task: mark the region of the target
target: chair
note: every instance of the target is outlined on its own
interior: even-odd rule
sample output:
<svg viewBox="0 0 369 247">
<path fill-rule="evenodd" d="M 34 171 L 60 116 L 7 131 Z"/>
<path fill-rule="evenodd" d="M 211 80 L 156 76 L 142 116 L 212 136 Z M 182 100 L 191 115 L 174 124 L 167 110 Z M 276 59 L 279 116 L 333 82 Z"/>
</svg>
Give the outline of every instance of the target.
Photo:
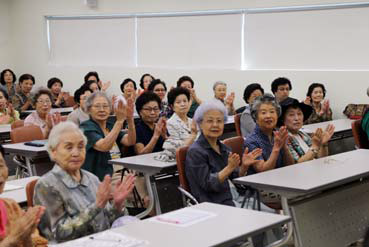
<svg viewBox="0 0 369 247">
<path fill-rule="evenodd" d="M 243 151 L 244 138 L 241 136 L 236 136 L 234 137 L 228 138 L 222 141 L 226 146 L 230 147 L 233 153 L 235 153 L 239 154 L 241 159 L 242 159 Z"/>
<path fill-rule="evenodd" d="M 66 101 L 66 105 L 69 107 L 74 107 L 76 104 L 75 100 L 74 102 L 74 97 L 73 96 L 69 96 L 67 100 Z"/>
<path fill-rule="evenodd" d="M 14 121 L 11 125 L 11 130 L 19 127 L 23 127 L 24 125 L 24 120 L 18 120 Z"/>
<path fill-rule="evenodd" d="M 368 138 L 366 134 L 362 128 L 361 124 L 361 120 L 356 120 L 351 123 L 352 131 L 355 143 L 357 148 L 362 149 L 369 149 L 369 142 Z"/>
<path fill-rule="evenodd" d="M 241 114 L 242 113 L 234 115 L 234 122 L 237 135 L 242 137 L 240 122 Z"/>
<path fill-rule="evenodd" d="M 32 207 L 33 205 L 33 201 L 34 189 L 36 184 L 38 180 L 39 179 L 34 179 L 36 180 L 33 180 L 27 183 L 25 190 L 26 190 L 27 203 L 27 207 Z"/>
<path fill-rule="evenodd" d="M 176 158 L 178 173 L 179 177 L 180 185 L 178 188 L 184 197 L 186 203 L 189 207 L 189 205 L 198 204 L 198 202 L 190 193 L 190 188 L 186 177 L 185 170 L 185 165 L 186 155 L 189 148 L 189 146 L 183 146 L 185 147 L 178 148 L 176 151 Z"/>
</svg>

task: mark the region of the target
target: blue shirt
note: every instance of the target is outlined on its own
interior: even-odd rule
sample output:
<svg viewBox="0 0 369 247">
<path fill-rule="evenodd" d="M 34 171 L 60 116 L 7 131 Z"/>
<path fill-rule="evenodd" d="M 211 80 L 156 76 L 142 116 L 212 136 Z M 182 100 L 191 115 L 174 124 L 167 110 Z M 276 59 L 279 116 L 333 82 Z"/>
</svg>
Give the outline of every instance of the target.
<svg viewBox="0 0 369 247">
<path fill-rule="evenodd" d="M 249 153 L 250 152 L 257 148 L 261 148 L 262 150 L 262 155 L 257 159 L 267 161 L 269 158 L 271 154 L 273 148 L 274 142 L 274 135 L 272 141 L 269 140 L 268 136 L 263 133 L 258 125 L 256 125 L 254 130 L 246 139 L 244 143 L 244 150 L 247 146 L 248 148 Z M 281 149 L 279 153 L 275 168 L 279 168 L 284 166 L 283 162 L 283 158 L 284 154 L 283 150 Z M 257 172 L 253 166 L 250 166 L 248 170 L 249 175 L 253 174 Z"/>
<path fill-rule="evenodd" d="M 141 143 L 145 146 L 148 144 L 153 136 L 154 132 L 154 130 L 153 130 L 141 120 L 136 124 L 136 144 Z M 163 151 L 163 149 L 164 139 L 160 136 L 152 152 L 156 152 Z"/>
</svg>

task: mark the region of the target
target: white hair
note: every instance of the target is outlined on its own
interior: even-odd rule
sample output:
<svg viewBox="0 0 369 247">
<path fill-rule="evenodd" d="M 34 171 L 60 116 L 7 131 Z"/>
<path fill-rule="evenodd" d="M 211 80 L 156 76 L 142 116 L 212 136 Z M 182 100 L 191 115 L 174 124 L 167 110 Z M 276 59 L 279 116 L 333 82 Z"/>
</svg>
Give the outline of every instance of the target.
<svg viewBox="0 0 369 247">
<path fill-rule="evenodd" d="M 217 86 L 222 85 L 226 87 L 227 87 L 227 84 L 224 82 L 222 81 L 218 81 L 214 83 L 213 86 L 213 90 L 214 92 Z"/>
<path fill-rule="evenodd" d="M 206 112 L 210 111 L 211 110 L 216 110 L 220 112 L 224 115 L 224 122 L 226 122 L 228 117 L 228 113 L 227 109 L 224 104 L 224 103 L 217 99 L 213 99 L 202 103 L 196 110 L 193 119 L 197 124 L 198 125 L 200 125 Z"/>
<path fill-rule="evenodd" d="M 82 136 L 84 144 L 85 146 L 87 143 L 87 139 L 82 131 L 74 122 L 68 121 L 63 121 L 65 122 L 61 122 L 52 128 L 51 132 L 50 132 L 47 144 L 47 150 L 51 159 L 51 154 L 52 150 L 54 150 L 60 142 L 60 137 L 61 139 L 62 134 L 67 133 L 74 132 L 79 134 Z"/>
</svg>

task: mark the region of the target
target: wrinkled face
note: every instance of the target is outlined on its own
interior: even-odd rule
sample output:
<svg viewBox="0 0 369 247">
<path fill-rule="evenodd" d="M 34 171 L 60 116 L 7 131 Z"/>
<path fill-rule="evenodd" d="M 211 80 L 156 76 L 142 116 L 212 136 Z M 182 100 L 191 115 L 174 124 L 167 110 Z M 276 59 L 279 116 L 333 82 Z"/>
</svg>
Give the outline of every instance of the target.
<svg viewBox="0 0 369 247">
<path fill-rule="evenodd" d="M 173 104 L 173 109 L 176 114 L 185 115 L 188 113 L 189 109 L 190 106 L 189 101 L 186 95 L 185 94 L 181 94 L 177 96 Z"/>
<path fill-rule="evenodd" d="M 192 88 L 192 85 L 190 81 L 183 81 L 180 86 L 189 90 L 190 92 Z"/>
<path fill-rule="evenodd" d="M 278 102 L 280 102 L 284 100 L 289 97 L 290 88 L 288 84 L 283 84 L 285 85 L 279 85 L 276 92 L 275 91 L 275 96 Z"/>
<path fill-rule="evenodd" d="M 223 133 L 224 125 L 224 115 L 221 111 L 215 110 L 209 110 L 204 114 L 203 119 L 200 125 L 201 130 L 204 136 L 208 138 L 216 138 L 220 137 Z"/>
<path fill-rule="evenodd" d="M 252 104 L 254 102 L 255 98 L 263 95 L 262 91 L 258 89 L 257 89 L 255 90 L 251 93 L 251 94 L 248 99 L 249 104 Z"/>
<path fill-rule="evenodd" d="M 8 169 L 6 164 L 4 158 L 0 152 L 0 194 L 3 193 L 4 189 L 5 183 L 8 177 Z"/>
<path fill-rule="evenodd" d="M 92 75 L 88 77 L 88 81 L 95 81 L 97 84 L 98 81 L 96 77 Z"/>
<path fill-rule="evenodd" d="M 155 123 L 158 119 L 159 118 L 160 110 L 158 103 L 155 101 L 150 101 L 144 105 L 140 112 L 141 119 L 147 124 L 151 124 Z"/>
<path fill-rule="evenodd" d="M 30 93 L 33 87 L 33 83 L 31 79 L 27 79 L 29 80 L 24 80 L 21 84 L 20 82 L 20 87 L 23 93 L 26 94 Z"/>
<path fill-rule="evenodd" d="M 91 118 L 96 121 L 106 121 L 108 118 L 111 110 L 110 107 L 108 100 L 104 97 L 95 97 L 95 98 L 93 101 L 91 108 L 89 109 L 89 113 Z"/>
<path fill-rule="evenodd" d="M 261 104 L 257 112 L 256 121 L 260 128 L 263 129 L 271 130 L 275 128 L 277 123 L 278 118 L 278 114 L 276 109 L 272 104 L 264 103 L 265 104 Z"/>
<path fill-rule="evenodd" d="M 52 103 L 50 98 L 49 95 L 45 94 L 41 94 L 36 101 L 36 110 L 39 115 L 44 115 L 49 113 L 51 109 Z"/>
<path fill-rule="evenodd" d="M 286 112 L 284 118 L 284 124 L 290 132 L 295 133 L 297 133 L 302 127 L 304 118 L 303 113 L 300 108 L 289 108 Z"/>
<path fill-rule="evenodd" d="M 87 99 L 91 94 L 91 92 L 89 91 L 85 91 L 85 93 L 81 95 L 80 96 L 80 104 L 81 110 L 82 108 L 85 112 L 85 103 Z"/>
<path fill-rule="evenodd" d="M 313 89 L 311 96 L 312 101 L 316 103 L 317 103 L 321 102 L 324 98 L 323 89 L 321 87 L 317 87 Z"/>
<path fill-rule="evenodd" d="M 223 102 L 225 98 L 227 93 L 227 87 L 224 85 L 217 85 L 215 89 L 214 88 L 215 98 L 222 100 Z"/>
<path fill-rule="evenodd" d="M 89 89 L 93 92 L 99 91 L 99 88 L 97 83 L 92 83 L 91 85 L 90 83 Z"/>
<path fill-rule="evenodd" d="M 149 85 L 150 85 L 151 81 L 153 80 L 151 76 L 147 75 L 143 78 L 143 81 L 144 89 L 147 90 Z"/>
<path fill-rule="evenodd" d="M 51 92 L 56 95 L 58 95 L 61 91 L 62 87 L 61 83 L 57 82 L 53 84 L 51 88 Z"/>
<path fill-rule="evenodd" d="M 6 71 L 4 74 L 4 79 L 6 83 L 12 83 L 14 79 L 13 76 L 13 75 L 10 71 Z"/>
<path fill-rule="evenodd" d="M 135 88 L 133 82 L 129 81 L 131 82 L 126 83 L 123 88 L 124 92 L 124 94 L 128 96 L 132 95 L 132 94 L 135 90 Z"/>
<path fill-rule="evenodd" d="M 75 131 L 68 131 L 61 134 L 60 138 L 60 142 L 58 144 L 52 152 L 52 159 L 64 170 L 68 172 L 72 172 L 80 169 L 83 164 L 85 159 L 86 151 L 84 143 L 81 134 Z"/>
<path fill-rule="evenodd" d="M 2 110 L 6 108 L 7 106 L 7 101 L 5 97 L 1 91 L 0 93 L 0 109 Z"/>
<path fill-rule="evenodd" d="M 157 84 L 154 88 L 154 93 L 158 95 L 161 101 L 165 98 L 166 92 L 166 91 L 165 87 L 161 84 Z"/>
</svg>

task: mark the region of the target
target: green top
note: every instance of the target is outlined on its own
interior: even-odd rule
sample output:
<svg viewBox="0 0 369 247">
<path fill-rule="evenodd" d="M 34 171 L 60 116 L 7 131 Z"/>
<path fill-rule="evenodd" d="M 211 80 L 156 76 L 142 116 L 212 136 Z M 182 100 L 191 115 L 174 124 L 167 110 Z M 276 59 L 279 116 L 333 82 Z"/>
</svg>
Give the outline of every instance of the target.
<svg viewBox="0 0 369 247">
<path fill-rule="evenodd" d="M 105 175 L 113 175 L 113 166 L 107 162 L 112 159 L 110 152 L 102 152 L 97 150 L 93 148 L 94 144 L 101 139 L 106 137 L 103 131 L 100 127 L 94 120 L 91 119 L 81 123 L 80 127 L 84 132 L 85 136 L 87 137 L 86 154 L 86 158 L 82 168 L 96 175 L 101 182 L 103 180 Z M 121 141 L 125 133 L 120 132 L 117 138 L 116 142 L 120 150 L 122 146 Z M 114 125 L 115 120 L 107 122 L 106 127 L 110 133 Z"/>
<path fill-rule="evenodd" d="M 199 104 L 194 100 L 192 100 L 192 103 L 188 112 L 187 115 L 189 118 L 193 118 L 194 114 L 196 110 L 199 106 Z"/>
<path fill-rule="evenodd" d="M 362 122 L 362 128 L 367 135 L 369 141 L 369 112 L 368 110 L 364 116 L 363 115 Z"/>
</svg>

